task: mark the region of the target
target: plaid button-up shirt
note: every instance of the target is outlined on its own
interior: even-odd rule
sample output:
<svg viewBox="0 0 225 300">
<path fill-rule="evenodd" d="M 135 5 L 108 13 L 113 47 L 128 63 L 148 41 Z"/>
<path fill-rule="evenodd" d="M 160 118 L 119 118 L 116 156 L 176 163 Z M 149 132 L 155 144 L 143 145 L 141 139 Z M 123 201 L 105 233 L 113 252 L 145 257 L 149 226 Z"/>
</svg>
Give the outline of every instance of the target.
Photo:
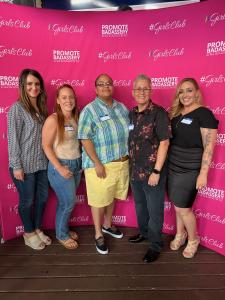
<svg viewBox="0 0 225 300">
<path fill-rule="evenodd" d="M 79 119 L 78 128 L 78 139 L 90 139 L 93 143 L 97 154 L 99 159 L 103 164 L 119 158 L 128 154 L 128 147 L 129 123 L 128 110 L 123 104 L 113 100 L 113 104 L 112 107 L 108 106 L 105 102 L 98 98 L 96 98 L 93 102 L 89 103 L 82 111 Z M 83 148 L 82 159 L 82 165 L 84 169 L 87 168 L 94 167 L 93 163 Z"/>
</svg>

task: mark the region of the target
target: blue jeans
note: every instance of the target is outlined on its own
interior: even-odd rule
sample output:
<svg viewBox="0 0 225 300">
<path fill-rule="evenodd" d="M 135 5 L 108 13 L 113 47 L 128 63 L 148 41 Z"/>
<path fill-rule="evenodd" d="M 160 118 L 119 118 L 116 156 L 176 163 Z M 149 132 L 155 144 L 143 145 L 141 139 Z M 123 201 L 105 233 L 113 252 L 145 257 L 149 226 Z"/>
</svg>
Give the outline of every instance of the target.
<svg viewBox="0 0 225 300">
<path fill-rule="evenodd" d="M 60 240 L 65 240 L 69 238 L 69 227 L 68 225 L 70 216 L 75 204 L 76 200 L 76 190 L 80 182 L 81 175 L 80 170 L 81 172 L 81 158 L 72 160 L 60 159 L 59 160 L 60 163 L 65 166 L 68 166 L 70 170 L 74 175 L 71 179 L 67 179 L 60 175 L 50 161 L 48 167 L 48 178 L 51 186 L 55 192 L 57 196 L 58 200 L 56 214 L 56 223 L 55 227 L 56 233 L 56 238 Z"/>
<path fill-rule="evenodd" d="M 140 232 L 143 236 L 149 240 L 150 244 L 150 248 L 156 251 L 160 252 L 162 248 L 163 244 L 161 237 L 162 230 L 164 218 L 164 207 L 165 187 L 165 183 L 166 179 L 163 173 L 157 186 L 150 186 L 147 181 L 131 181 L 131 188 L 133 193 L 138 223 L 139 228 Z"/>
<path fill-rule="evenodd" d="M 43 214 L 45 206 L 48 196 L 48 187 L 49 187 L 47 175 L 47 170 L 41 170 L 34 173 L 29 173 L 24 175 L 24 181 L 18 180 L 14 177 L 13 173 L 13 169 L 10 168 L 10 174 L 19 194 L 19 205 L 18 209 L 20 217 L 24 226 L 24 232 L 30 233 L 37 229 L 41 228 Z"/>
</svg>

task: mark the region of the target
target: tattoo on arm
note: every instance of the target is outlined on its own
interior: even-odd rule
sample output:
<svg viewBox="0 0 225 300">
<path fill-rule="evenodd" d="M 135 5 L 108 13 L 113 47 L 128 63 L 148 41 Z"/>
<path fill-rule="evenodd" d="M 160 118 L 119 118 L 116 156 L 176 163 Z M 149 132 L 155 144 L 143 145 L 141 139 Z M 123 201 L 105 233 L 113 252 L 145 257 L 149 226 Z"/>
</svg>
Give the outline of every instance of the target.
<svg viewBox="0 0 225 300">
<path fill-rule="evenodd" d="M 201 131 L 204 150 L 202 158 L 201 170 L 203 171 L 204 169 L 207 173 L 209 168 L 212 158 L 213 154 L 213 150 L 216 136 L 215 135 L 216 133 L 214 129 L 206 128 L 202 128 Z"/>
<path fill-rule="evenodd" d="M 203 144 L 204 148 L 205 148 L 210 144 L 211 140 L 211 129 L 206 129 L 206 133 L 205 131 L 202 136 Z"/>
</svg>

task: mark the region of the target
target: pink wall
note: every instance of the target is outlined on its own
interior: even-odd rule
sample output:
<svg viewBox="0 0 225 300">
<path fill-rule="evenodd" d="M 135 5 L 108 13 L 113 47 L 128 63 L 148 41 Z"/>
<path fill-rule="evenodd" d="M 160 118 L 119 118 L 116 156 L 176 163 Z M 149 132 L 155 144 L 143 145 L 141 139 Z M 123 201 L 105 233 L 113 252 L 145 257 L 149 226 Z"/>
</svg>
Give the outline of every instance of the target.
<svg viewBox="0 0 225 300">
<path fill-rule="evenodd" d="M 30 8 L 0 3 L 0 103 L 1 177 L 0 186 L 1 198 L 0 202 L 2 231 L 3 239 L 7 240 L 20 235 L 23 231 L 17 208 L 18 202 L 18 197 L 8 173 L 7 138 L 6 114 L 9 106 L 17 99 L 18 75 L 23 68 L 30 68 L 37 69 L 44 77 L 48 93 L 48 100 L 50 111 L 52 111 L 56 87 L 66 81 L 76 88 L 80 109 L 94 98 L 94 81 L 97 75 L 102 72 L 109 73 L 114 80 L 115 90 L 115 98 L 123 102 L 130 108 L 135 104 L 131 96 L 132 81 L 137 74 L 146 73 L 152 78 L 154 90 L 153 100 L 166 108 L 170 106 L 176 84 L 181 78 L 189 76 L 195 77 L 200 83 L 204 96 L 205 104 L 212 109 L 220 123 L 217 143 L 207 186 L 199 195 L 194 208 L 197 217 L 199 233 L 203 245 L 225 255 L 225 236 L 224 232 L 225 222 L 224 178 L 225 172 L 225 106 L 224 102 L 225 74 L 225 37 L 224 33 L 225 23 L 225 2 L 221 0 L 209 0 L 200 3 L 179 7 L 148 11 L 120 12 L 70 12 Z M 84 225 L 92 223 L 90 211 L 86 203 L 85 185 L 84 181 L 78 191 L 78 203 L 71 218 L 71 225 Z M 115 213 L 114 223 L 123 226 L 136 226 L 136 221 L 132 196 L 125 202 L 118 202 Z M 171 234 L 175 232 L 174 217 L 174 211 L 171 202 L 165 200 L 165 214 L 164 231 Z M 55 208 L 55 197 L 51 194 L 45 214 L 44 223 L 46 228 L 54 228 Z"/>
</svg>

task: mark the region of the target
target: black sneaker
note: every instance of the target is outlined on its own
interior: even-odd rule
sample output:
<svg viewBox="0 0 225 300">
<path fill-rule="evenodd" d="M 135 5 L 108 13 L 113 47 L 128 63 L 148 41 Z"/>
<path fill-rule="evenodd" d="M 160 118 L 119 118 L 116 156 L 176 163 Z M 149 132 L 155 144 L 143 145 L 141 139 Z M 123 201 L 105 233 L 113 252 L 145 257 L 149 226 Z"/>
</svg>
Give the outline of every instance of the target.
<svg viewBox="0 0 225 300">
<path fill-rule="evenodd" d="M 135 235 L 129 238 L 128 241 L 131 243 L 140 243 L 145 240 L 147 239 L 143 236 L 144 235 L 138 234 L 136 235 Z"/>
<path fill-rule="evenodd" d="M 110 235 L 114 237 L 115 238 L 121 238 L 123 237 L 123 233 L 115 227 L 110 227 L 108 228 L 102 227 L 102 232 Z"/>
<path fill-rule="evenodd" d="M 149 248 L 144 257 L 143 258 L 144 262 L 149 263 L 153 262 L 158 259 L 158 258 L 160 254 L 160 252 L 154 250 L 150 248 Z"/>
<path fill-rule="evenodd" d="M 96 250 L 101 254 L 108 254 L 108 249 L 105 243 L 104 238 L 105 237 L 101 236 L 97 239 L 95 239 L 96 246 Z"/>
</svg>

